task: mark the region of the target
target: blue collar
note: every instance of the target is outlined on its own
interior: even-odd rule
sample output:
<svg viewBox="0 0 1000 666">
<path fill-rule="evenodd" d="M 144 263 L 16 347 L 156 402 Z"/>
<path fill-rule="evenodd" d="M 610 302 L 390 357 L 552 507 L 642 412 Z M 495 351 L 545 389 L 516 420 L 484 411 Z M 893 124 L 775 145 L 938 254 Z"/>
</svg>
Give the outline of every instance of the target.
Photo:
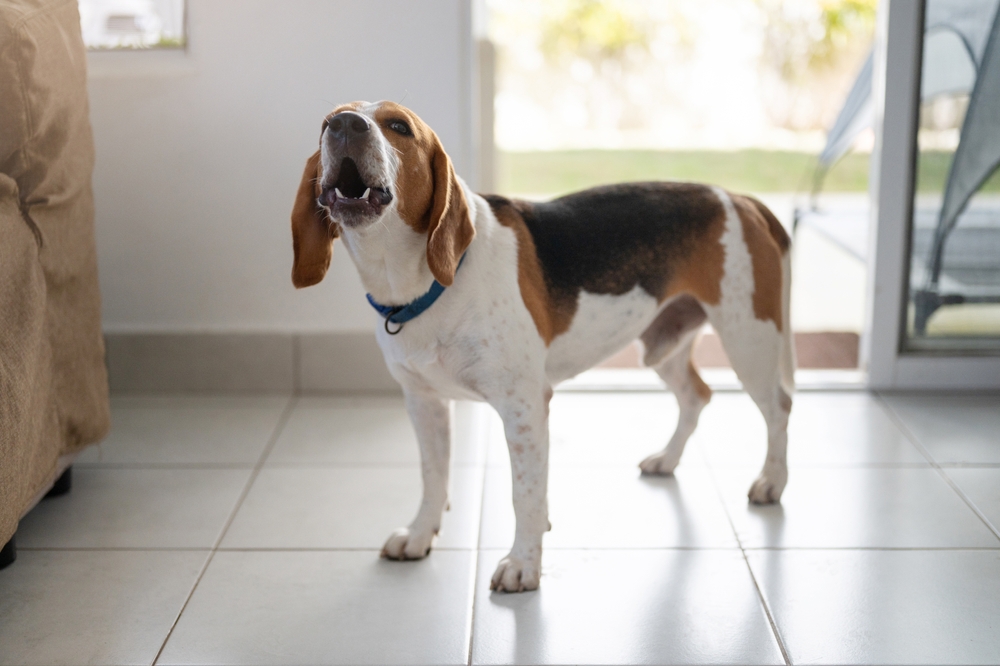
<svg viewBox="0 0 1000 666">
<path fill-rule="evenodd" d="M 402 328 L 403 324 L 415 318 L 432 306 L 446 288 L 435 279 L 429 290 L 424 294 L 406 305 L 396 306 L 389 306 L 378 303 L 369 292 L 366 296 L 367 300 L 376 311 L 385 318 L 385 331 L 391 335 L 397 334 Z M 463 254 L 456 269 L 456 274 L 464 259 L 466 254 Z M 395 330 L 389 329 L 390 322 L 399 326 Z"/>
</svg>

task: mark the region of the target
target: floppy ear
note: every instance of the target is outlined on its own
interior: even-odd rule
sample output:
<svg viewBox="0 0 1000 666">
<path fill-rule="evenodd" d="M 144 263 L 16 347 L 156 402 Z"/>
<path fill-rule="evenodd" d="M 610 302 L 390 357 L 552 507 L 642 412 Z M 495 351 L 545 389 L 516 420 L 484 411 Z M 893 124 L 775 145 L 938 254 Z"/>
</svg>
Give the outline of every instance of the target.
<svg viewBox="0 0 1000 666">
<path fill-rule="evenodd" d="M 474 238 L 475 230 L 470 218 L 468 206 L 463 190 L 459 184 L 450 159 L 438 142 L 432 162 L 432 169 L 434 181 L 427 246 L 427 258 L 430 269 L 437 281 L 446 287 L 451 285 L 461 257 Z"/>
<path fill-rule="evenodd" d="M 316 151 L 308 160 L 297 193 L 291 216 L 294 256 L 292 275 L 292 281 L 297 289 L 320 283 L 327 271 L 332 257 L 332 242 L 339 234 L 339 226 L 328 221 L 325 211 L 317 204 L 320 157 L 320 152 Z"/>
</svg>

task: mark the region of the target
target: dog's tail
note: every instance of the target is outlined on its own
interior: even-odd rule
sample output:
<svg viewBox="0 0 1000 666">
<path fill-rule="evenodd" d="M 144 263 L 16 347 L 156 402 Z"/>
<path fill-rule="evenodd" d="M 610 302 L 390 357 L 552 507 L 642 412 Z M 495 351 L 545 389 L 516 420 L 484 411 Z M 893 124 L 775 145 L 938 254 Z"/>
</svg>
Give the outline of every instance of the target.
<svg viewBox="0 0 1000 666">
<path fill-rule="evenodd" d="M 796 366 L 794 340 L 791 329 L 790 306 L 791 284 L 791 239 L 787 232 L 771 211 L 761 202 L 749 196 L 755 206 L 767 222 L 770 234 L 781 250 L 782 254 L 782 348 L 779 360 L 779 366 L 782 387 L 789 396 L 795 389 L 794 372 Z"/>
</svg>

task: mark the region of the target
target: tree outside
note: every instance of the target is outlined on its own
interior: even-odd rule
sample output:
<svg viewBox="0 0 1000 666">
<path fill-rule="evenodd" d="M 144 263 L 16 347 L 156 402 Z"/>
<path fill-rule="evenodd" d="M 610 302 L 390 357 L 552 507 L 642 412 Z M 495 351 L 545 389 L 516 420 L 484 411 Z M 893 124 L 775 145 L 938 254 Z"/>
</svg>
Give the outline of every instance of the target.
<svg viewBox="0 0 1000 666">
<path fill-rule="evenodd" d="M 539 151 L 614 150 L 685 152 L 678 164 L 691 166 L 693 176 L 720 168 L 730 151 L 745 151 L 736 162 L 752 166 L 742 177 L 732 172 L 733 184 L 749 190 L 791 191 L 801 186 L 806 158 L 817 153 L 842 100 L 872 43 L 876 0 L 556 0 L 540 3 L 529 0 L 489 0 L 491 37 L 498 46 L 496 135 L 501 154 L 501 186 L 521 191 L 523 181 L 539 183 L 551 157 L 533 156 Z M 613 163 L 623 165 L 622 178 L 599 153 L 568 154 L 566 160 L 578 159 L 582 187 L 595 177 L 602 181 L 623 180 L 629 166 L 657 160 L 644 152 L 617 154 Z M 866 188 L 867 159 L 848 160 L 830 183 L 850 191 Z M 574 181 L 563 178 L 550 192 L 574 189 Z M 769 176 L 755 179 L 759 164 Z M 670 177 L 685 178 L 684 171 L 675 169 Z"/>
</svg>

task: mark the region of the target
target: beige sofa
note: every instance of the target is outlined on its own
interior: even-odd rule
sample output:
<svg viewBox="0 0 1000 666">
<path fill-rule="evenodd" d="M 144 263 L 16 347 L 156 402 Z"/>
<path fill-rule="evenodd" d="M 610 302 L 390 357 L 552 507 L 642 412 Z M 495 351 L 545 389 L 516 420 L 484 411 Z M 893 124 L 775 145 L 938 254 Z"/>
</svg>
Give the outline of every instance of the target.
<svg viewBox="0 0 1000 666">
<path fill-rule="evenodd" d="M 109 428 L 108 390 L 101 333 L 91 183 L 94 155 L 86 85 L 86 54 L 82 41 L 77 0 L 0 0 L 0 547 L 10 543 L 5 556 L 13 554 L 12 538 L 22 516 L 49 490 L 81 449 L 103 437 Z"/>
</svg>

